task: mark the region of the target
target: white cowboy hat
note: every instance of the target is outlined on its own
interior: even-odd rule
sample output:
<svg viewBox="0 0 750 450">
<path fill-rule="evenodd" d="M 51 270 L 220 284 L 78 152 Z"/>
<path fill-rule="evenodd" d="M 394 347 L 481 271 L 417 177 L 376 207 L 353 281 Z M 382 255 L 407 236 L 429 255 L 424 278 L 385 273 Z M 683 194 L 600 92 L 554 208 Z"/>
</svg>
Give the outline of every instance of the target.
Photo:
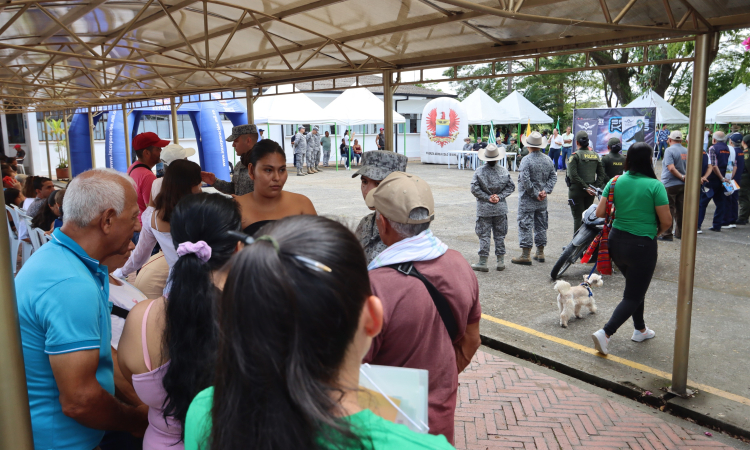
<svg viewBox="0 0 750 450">
<path fill-rule="evenodd" d="M 534 131 L 528 136 L 522 135 L 521 139 L 522 143 L 525 147 L 544 148 L 547 146 L 548 142 L 547 138 L 543 137 L 538 131 Z"/>
<path fill-rule="evenodd" d="M 478 158 L 483 161 L 497 161 L 502 159 L 506 157 L 505 147 L 502 146 L 498 148 L 495 144 L 491 143 L 485 148 L 480 148 Z"/>
</svg>

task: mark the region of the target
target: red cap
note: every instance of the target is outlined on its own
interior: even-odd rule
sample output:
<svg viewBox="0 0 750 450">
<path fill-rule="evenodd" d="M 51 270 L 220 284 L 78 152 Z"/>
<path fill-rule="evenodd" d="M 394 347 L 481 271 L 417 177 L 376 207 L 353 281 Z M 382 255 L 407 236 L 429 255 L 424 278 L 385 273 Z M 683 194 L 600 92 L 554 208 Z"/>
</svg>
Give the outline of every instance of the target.
<svg viewBox="0 0 750 450">
<path fill-rule="evenodd" d="M 16 150 L 21 148 L 21 145 L 20 144 L 16 144 L 14 147 L 15 150 L 16 148 Z"/>
<path fill-rule="evenodd" d="M 384 127 L 383 129 L 381 126 L 380 131 L 384 131 Z"/>
<path fill-rule="evenodd" d="M 133 141 L 133 150 L 136 151 L 142 150 L 148 147 L 152 146 L 156 146 L 161 148 L 165 147 L 170 144 L 170 141 L 160 139 L 156 133 L 150 132 L 144 132 L 136 136 Z"/>
</svg>

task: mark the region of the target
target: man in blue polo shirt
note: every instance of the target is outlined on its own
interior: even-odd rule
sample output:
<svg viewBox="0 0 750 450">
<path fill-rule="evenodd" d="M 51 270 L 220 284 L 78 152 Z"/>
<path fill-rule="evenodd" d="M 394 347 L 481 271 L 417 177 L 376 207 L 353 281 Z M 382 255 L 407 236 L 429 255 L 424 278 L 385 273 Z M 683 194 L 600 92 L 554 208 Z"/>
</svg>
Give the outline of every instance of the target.
<svg viewBox="0 0 750 450">
<path fill-rule="evenodd" d="M 141 434 L 147 426 L 147 409 L 145 405 L 138 408 L 124 404 L 114 397 L 113 364 L 110 343 L 111 332 L 108 270 L 98 262 L 112 255 L 127 253 L 134 232 L 140 229 L 136 194 L 130 177 L 110 169 L 94 169 L 81 174 L 70 183 L 66 192 L 66 210 L 63 227 L 54 231 L 51 241 L 34 254 L 20 271 L 15 281 L 19 319 L 35 449 L 92 450 L 98 446 L 106 430 L 120 430 Z"/>
</svg>

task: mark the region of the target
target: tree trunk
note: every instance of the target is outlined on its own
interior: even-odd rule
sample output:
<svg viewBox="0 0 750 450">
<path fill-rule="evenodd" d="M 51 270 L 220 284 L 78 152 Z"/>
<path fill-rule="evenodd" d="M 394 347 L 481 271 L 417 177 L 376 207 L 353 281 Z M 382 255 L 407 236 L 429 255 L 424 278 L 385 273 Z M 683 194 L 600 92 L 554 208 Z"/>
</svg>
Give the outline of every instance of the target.
<svg viewBox="0 0 750 450">
<path fill-rule="evenodd" d="M 617 97 L 620 104 L 626 104 L 633 100 L 633 95 L 630 83 L 630 79 L 633 74 L 632 69 L 628 68 L 619 68 L 615 69 L 608 69 L 600 70 L 612 91 Z M 590 57 L 595 61 L 597 65 L 608 65 L 622 63 L 627 63 L 629 58 L 629 51 L 623 51 L 619 61 L 615 60 L 609 53 L 603 52 L 591 52 Z"/>
</svg>

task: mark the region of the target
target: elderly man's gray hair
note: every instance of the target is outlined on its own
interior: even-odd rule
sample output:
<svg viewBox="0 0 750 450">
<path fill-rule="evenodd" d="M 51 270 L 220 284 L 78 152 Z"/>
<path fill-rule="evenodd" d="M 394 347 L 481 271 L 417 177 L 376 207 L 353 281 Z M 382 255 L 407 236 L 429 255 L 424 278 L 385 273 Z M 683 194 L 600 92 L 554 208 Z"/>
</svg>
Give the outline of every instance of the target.
<svg viewBox="0 0 750 450">
<path fill-rule="evenodd" d="M 385 219 L 399 236 L 403 239 L 409 238 L 418 235 L 429 228 L 430 222 L 414 224 L 402 224 L 394 221 L 383 216 Z M 409 215 L 409 219 L 414 220 L 424 220 L 430 217 L 429 211 L 427 208 L 419 207 L 412 210 Z M 377 216 L 381 214 L 376 211 Z"/>
<path fill-rule="evenodd" d="M 64 223 L 70 222 L 82 228 L 86 227 L 107 209 L 114 209 L 118 216 L 125 208 L 125 190 L 121 180 L 127 180 L 128 184 L 135 185 L 131 177 L 113 169 L 97 168 L 86 171 L 74 178 L 68 185 L 65 197 L 64 208 L 65 212 L 63 217 Z"/>
</svg>

